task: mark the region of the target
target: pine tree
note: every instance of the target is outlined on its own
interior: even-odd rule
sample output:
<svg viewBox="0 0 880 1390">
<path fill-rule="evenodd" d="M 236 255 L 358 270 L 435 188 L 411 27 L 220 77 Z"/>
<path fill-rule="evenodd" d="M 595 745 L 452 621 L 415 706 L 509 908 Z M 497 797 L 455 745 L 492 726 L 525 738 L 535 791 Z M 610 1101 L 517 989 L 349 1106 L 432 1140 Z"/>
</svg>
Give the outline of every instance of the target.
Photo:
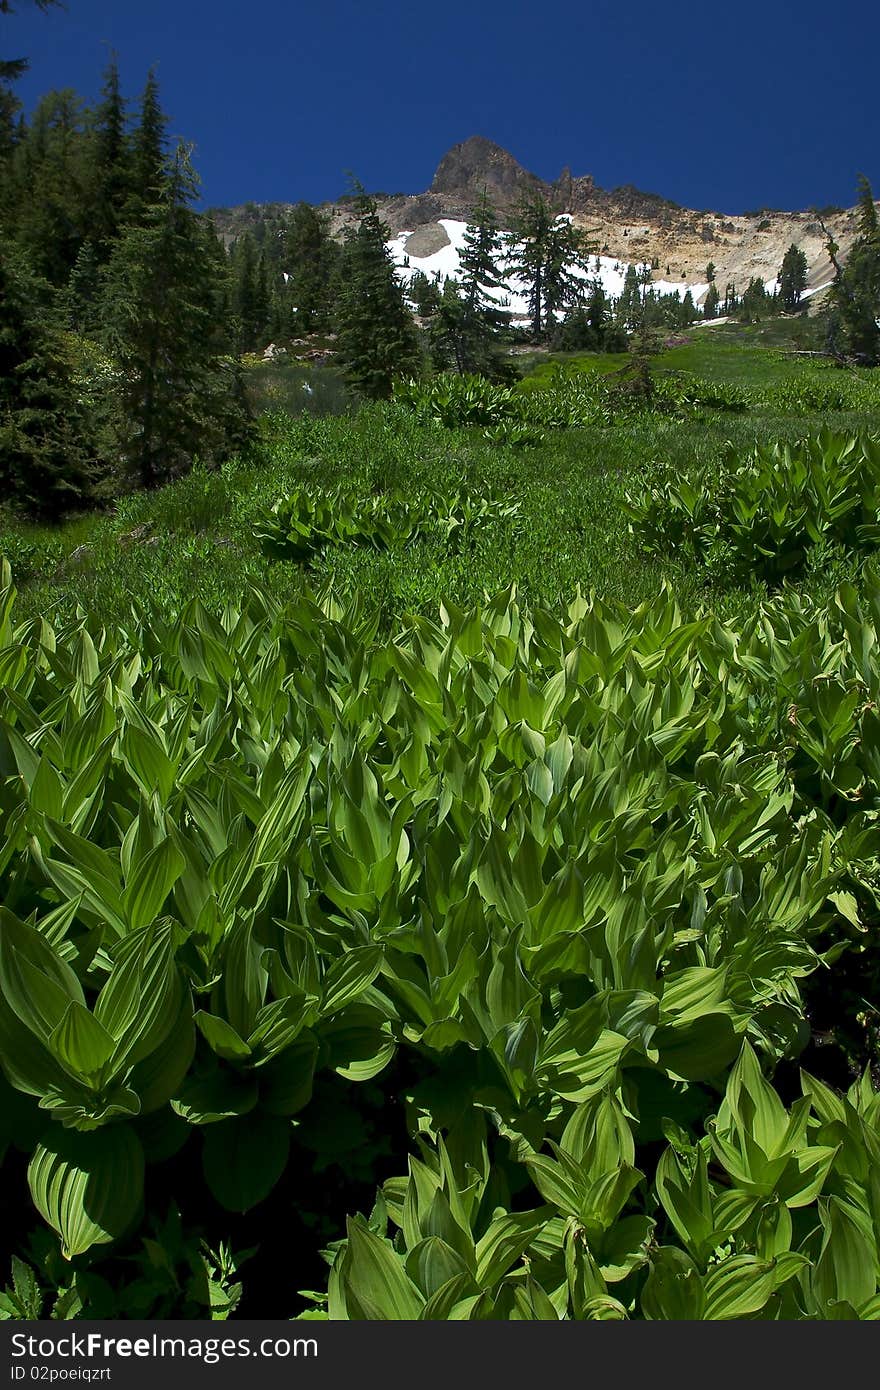
<svg viewBox="0 0 880 1390">
<path fill-rule="evenodd" d="M 280 233 L 281 265 L 288 276 L 284 298 L 291 307 L 286 333 L 298 335 L 326 331 L 330 325 L 333 295 L 333 275 L 339 252 L 330 236 L 326 218 L 316 208 L 301 202 L 295 208 Z"/>
<path fill-rule="evenodd" d="M 261 333 L 258 255 L 254 239 L 249 230 L 234 242 L 230 251 L 231 304 L 234 321 L 236 349 L 240 353 L 253 351 L 257 347 Z"/>
<path fill-rule="evenodd" d="M 557 217 L 547 199 L 539 192 L 524 200 L 519 209 L 514 230 L 517 241 L 512 247 L 508 260 L 508 271 L 522 280 L 527 287 L 533 339 L 538 342 L 553 329 L 557 313 L 584 298 L 584 280 L 574 273 L 577 269 L 586 274 L 588 268 L 586 238 L 567 218 Z"/>
<path fill-rule="evenodd" d="M 503 295 L 509 293 L 509 287 L 501 272 L 499 264 L 505 249 L 505 239 L 499 231 L 496 214 L 484 190 L 474 206 L 464 235 L 459 257 L 459 284 L 465 300 L 471 312 L 482 315 L 488 327 L 501 328 L 509 322 L 510 315 L 505 313 L 490 291 L 500 291 Z"/>
<path fill-rule="evenodd" d="M 413 374 L 419 366 L 419 347 L 416 330 L 386 245 L 390 232 L 378 215 L 376 203 L 359 189 L 355 201 L 359 217 L 358 226 L 346 228 L 340 271 L 341 288 L 337 306 L 338 348 L 341 362 L 353 384 L 369 398 L 389 397 L 395 376 Z"/>
<path fill-rule="evenodd" d="M 615 316 L 618 326 L 623 329 L 634 330 L 640 324 L 642 317 L 642 301 L 638 271 L 634 265 L 629 265 L 626 272 L 621 294 L 617 301 Z"/>
<path fill-rule="evenodd" d="M 501 354 L 501 335 L 510 322 L 510 314 L 492 292 L 505 292 L 509 289 L 498 264 L 504 249 L 504 239 L 498 229 L 496 215 L 484 191 L 476 203 L 467 226 L 459 256 L 460 271 L 457 283 L 447 279 L 431 325 L 431 349 L 433 360 L 442 368 L 450 366 L 463 373 L 480 374 L 493 379 L 505 378 L 509 372 Z"/>
<path fill-rule="evenodd" d="M 709 284 L 709 288 L 707 293 L 703 302 L 703 316 L 705 320 L 715 319 L 718 315 L 720 302 L 720 298 L 717 286 L 713 279 Z"/>
<path fill-rule="evenodd" d="M 87 499 L 90 481 L 87 454 L 88 425 L 79 402 L 71 365 L 58 330 L 52 288 L 32 272 L 20 250 L 7 240 L 0 238 L 0 495 L 32 516 L 54 518 Z"/>
<path fill-rule="evenodd" d="M 101 102 L 93 114 L 94 146 L 91 171 L 92 195 L 90 238 L 100 258 L 109 255 L 109 244 L 117 235 L 131 190 L 131 162 L 126 130 L 125 104 L 121 93 L 117 61 L 114 57 L 106 70 Z"/>
<path fill-rule="evenodd" d="M 158 201 L 144 209 L 141 224 L 127 227 L 116 243 L 104 277 L 103 312 L 105 341 L 120 367 L 126 427 L 122 445 L 127 464 L 142 486 L 149 487 L 187 469 L 194 458 L 213 459 L 233 450 L 247 432 L 239 378 L 229 354 L 232 339 L 219 309 L 226 276 L 222 249 L 211 226 L 190 209 L 197 185 L 187 150 L 179 146 Z"/>
<path fill-rule="evenodd" d="M 91 240 L 87 240 L 82 245 L 70 274 L 66 289 L 63 294 L 63 302 L 67 324 L 72 330 L 88 335 L 98 331 L 100 324 L 100 282 L 101 260 Z"/>
<path fill-rule="evenodd" d="M 86 137 L 86 113 L 82 102 L 72 90 L 48 93 L 39 103 L 24 139 L 16 147 L 11 174 L 15 207 L 10 224 L 33 269 L 57 288 L 65 284 L 87 233 L 90 210 L 89 142 Z"/>
<path fill-rule="evenodd" d="M 773 302 L 767 294 L 763 279 L 759 277 L 752 277 L 738 304 L 737 314 L 741 322 L 747 323 L 758 322 L 768 314 L 774 307 Z"/>
<path fill-rule="evenodd" d="M 802 293 L 807 283 L 808 262 L 805 253 L 793 243 L 784 255 L 778 277 L 781 306 L 784 312 L 789 313 L 796 312 L 800 305 Z"/>
<path fill-rule="evenodd" d="M 138 120 L 132 135 L 130 176 L 131 194 L 126 213 L 126 221 L 135 221 L 162 197 L 167 171 L 166 144 L 167 119 L 162 110 L 159 98 L 159 89 L 155 73 L 152 69 L 148 75 L 140 104 Z"/>
<path fill-rule="evenodd" d="M 833 290 L 833 298 L 844 346 L 848 354 L 868 365 L 880 365 L 880 226 L 870 184 L 865 176 L 860 176 L 857 233 L 845 269 L 836 260 L 837 246 L 829 239 L 829 252 L 837 270 L 837 277 Z"/>
<path fill-rule="evenodd" d="M 604 349 L 607 335 L 612 319 L 611 306 L 601 278 L 597 277 L 590 282 L 589 289 L 589 295 L 586 306 L 587 321 L 594 336 L 597 347 L 600 351 Z"/>
</svg>

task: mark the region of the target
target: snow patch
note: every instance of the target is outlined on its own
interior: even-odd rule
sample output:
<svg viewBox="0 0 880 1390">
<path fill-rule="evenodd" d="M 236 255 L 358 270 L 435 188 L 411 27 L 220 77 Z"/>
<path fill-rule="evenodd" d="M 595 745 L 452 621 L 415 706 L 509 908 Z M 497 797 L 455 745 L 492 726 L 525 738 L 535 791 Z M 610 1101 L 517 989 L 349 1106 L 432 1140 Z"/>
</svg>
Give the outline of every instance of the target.
<svg viewBox="0 0 880 1390">
<path fill-rule="evenodd" d="M 460 255 L 467 227 L 467 222 L 443 218 L 438 221 L 449 238 L 449 244 L 427 257 L 409 256 L 406 249 L 407 241 L 413 234 L 412 230 L 401 232 L 387 244 L 394 264 L 405 286 L 409 284 L 416 273 L 421 272 L 431 279 L 436 279 L 441 288 L 447 279 L 457 280 L 460 275 Z M 599 279 L 609 298 L 618 299 L 622 293 L 629 264 L 611 256 L 591 254 L 586 260 L 587 270 L 575 270 L 576 276 L 586 282 Z M 508 309 L 515 320 L 527 320 L 529 316 L 527 286 L 515 277 L 507 276 L 510 293 L 488 288 L 487 293 L 500 306 Z M 694 303 L 699 307 L 709 288 L 708 282 L 679 282 L 661 279 L 651 281 L 650 287 L 659 295 L 678 292 L 681 298 L 690 290 Z M 562 214 L 558 220 L 571 221 L 571 214 Z M 646 264 L 636 262 L 636 270 L 642 270 Z M 502 258 L 500 267 L 504 273 L 504 262 Z M 767 292 L 772 293 L 773 281 Z"/>
</svg>

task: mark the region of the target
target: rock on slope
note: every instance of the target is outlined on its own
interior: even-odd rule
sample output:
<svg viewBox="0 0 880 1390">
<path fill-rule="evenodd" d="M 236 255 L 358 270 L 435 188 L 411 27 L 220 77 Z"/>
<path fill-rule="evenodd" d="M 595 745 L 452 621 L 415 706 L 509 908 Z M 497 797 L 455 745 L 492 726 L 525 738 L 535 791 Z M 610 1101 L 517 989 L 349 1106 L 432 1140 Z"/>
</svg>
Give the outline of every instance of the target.
<svg viewBox="0 0 880 1390">
<path fill-rule="evenodd" d="M 713 262 L 721 295 L 729 281 L 741 292 L 753 276 L 774 282 L 786 249 L 795 242 L 808 256 L 808 285 L 813 292 L 831 282 L 832 275 L 819 216 L 815 211 L 785 212 L 770 210 L 741 214 L 689 209 L 627 184 L 609 191 L 597 186 L 591 176 L 573 176 L 567 168 L 552 185 L 524 169 L 508 151 L 482 136 L 473 136 L 450 149 L 441 160 L 429 189 L 421 194 L 377 196 L 381 214 L 395 235 L 414 233 L 406 248 L 415 260 L 445 244 L 446 234 L 438 224 L 441 218 L 466 221 L 477 197 L 485 189 L 503 225 L 509 225 L 523 194 L 540 191 L 550 198 L 559 212 L 570 213 L 575 223 L 588 231 L 596 252 L 622 263 L 656 263 L 655 280 L 705 286 L 707 263 Z M 856 233 L 855 209 L 826 211 L 821 220 L 839 244 L 844 260 Z M 213 211 L 218 230 L 228 241 L 264 212 L 251 203 L 243 208 Z M 353 219 L 350 199 L 324 205 L 336 235 Z M 265 210 L 279 211 L 288 204 L 273 204 Z"/>
</svg>

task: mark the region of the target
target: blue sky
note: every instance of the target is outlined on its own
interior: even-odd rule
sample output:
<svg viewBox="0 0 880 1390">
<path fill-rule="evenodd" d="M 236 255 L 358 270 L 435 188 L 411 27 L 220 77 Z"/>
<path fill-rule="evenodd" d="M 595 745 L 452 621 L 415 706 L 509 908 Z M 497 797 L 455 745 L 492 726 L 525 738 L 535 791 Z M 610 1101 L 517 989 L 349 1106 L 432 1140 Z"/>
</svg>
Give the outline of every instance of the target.
<svg viewBox="0 0 880 1390">
<path fill-rule="evenodd" d="M 464 6 L 453 0 L 251 0 L 67 0 L 66 9 L 39 13 L 29 0 L 13 0 L 17 13 L 0 18 L 0 56 L 30 56 L 31 70 L 18 87 L 27 108 L 52 87 L 73 87 L 89 100 L 97 97 L 108 52 L 117 51 L 125 92 L 138 94 L 149 66 L 155 63 L 172 132 L 194 142 L 206 205 L 272 200 L 320 202 L 345 191 L 349 169 L 372 191 L 422 191 L 447 148 L 474 133 L 494 139 L 534 172 L 553 180 L 565 164 L 608 188 L 628 182 L 690 206 L 730 212 L 854 202 L 856 173 L 866 172 L 880 198 L 880 104 L 877 100 L 880 6 L 865 0 L 842 0 L 829 10 L 826 0 L 740 0 L 721 9 L 687 0 L 646 1 L 474 0 Z"/>
</svg>

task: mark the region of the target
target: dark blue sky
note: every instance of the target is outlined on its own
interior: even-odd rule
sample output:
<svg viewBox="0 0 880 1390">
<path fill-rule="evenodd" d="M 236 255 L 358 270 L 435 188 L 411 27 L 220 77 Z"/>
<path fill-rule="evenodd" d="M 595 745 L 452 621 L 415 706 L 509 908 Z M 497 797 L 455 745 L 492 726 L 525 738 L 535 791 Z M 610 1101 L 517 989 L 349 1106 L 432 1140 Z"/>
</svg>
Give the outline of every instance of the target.
<svg viewBox="0 0 880 1390">
<path fill-rule="evenodd" d="M 70 86 L 94 100 L 110 47 L 117 51 L 126 94 L 139 93 L 149 65 L 156 64 L 172 131 L 193 141 L 206 204 L 223 205 L 251 200 L 320 201 L 344 192 L 349 169 L 372 191 L 422 191 L 447 148 L 474 133 L 495 139 L 537 174 L 553 180 L 564 164 L 608 187 L 629 182 L 693 207 L 728 211 L 853 203 L 857 172 L 867 173 L 880 197 L 879 4 L 863 0 L 739 0 L 722 8 L 686 0 L 652 4 L 645 0 L 469 0 L 251 0 L 67 0 L 67 9 L 40 14 L 29 0 L 14 0 L 18 13 L 0 19 L 0 56 L 29 55 L 32 67 L 18 89 L 28 108 L 48 88 Z"/>
</svg>

